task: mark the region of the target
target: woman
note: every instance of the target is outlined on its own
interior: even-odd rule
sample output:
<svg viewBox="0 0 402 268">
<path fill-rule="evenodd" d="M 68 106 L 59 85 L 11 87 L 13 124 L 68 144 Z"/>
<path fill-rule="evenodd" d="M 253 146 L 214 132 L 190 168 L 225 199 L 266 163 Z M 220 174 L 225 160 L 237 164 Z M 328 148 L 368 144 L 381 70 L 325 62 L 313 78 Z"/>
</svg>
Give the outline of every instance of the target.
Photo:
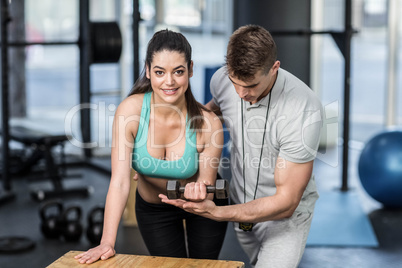
<svg viewBox="0 0 402 268">
<path fill-rule="evenodd" d="M 128 197 L 130 185 L 130 164 L 137 172 L 136 215 L 140 231 L 151 255 L 175 257 L 184 257 L 217 259 L 225 235 L 227 223 L 214 221 L 185 212 L 179 208 L 161 203 L 158 193 L 166 193 L 166 184 L 169 179 L 179 180 L 181 185 L 193 191 L 184 191 L 184 198 L 196 201 L 213 198 L 213 194 L 206 194 L 205 185 L 214 185 L 223 142 L 222 127 L 220 120 L 196 101 L 192 94 L 189 81 L 193 74 L 193 63 L 191 59 L 191 46 L 183 35 L 169 30 L 163 30 L 154 34 L 148 45 L 144 69 L 140 78 L 135 84 L 129 95 L 117 108 L 113 125 L 112 168 L 112 176 L 106 200 L 104 229 L 100 245 L 76 256 L 80 263 L 91 263 L 99 259 L 105 260 L 115 254 L 114 247 L 119 223 Z M 185 219 L 185 229 L 182 223 Z"/>
</svg>

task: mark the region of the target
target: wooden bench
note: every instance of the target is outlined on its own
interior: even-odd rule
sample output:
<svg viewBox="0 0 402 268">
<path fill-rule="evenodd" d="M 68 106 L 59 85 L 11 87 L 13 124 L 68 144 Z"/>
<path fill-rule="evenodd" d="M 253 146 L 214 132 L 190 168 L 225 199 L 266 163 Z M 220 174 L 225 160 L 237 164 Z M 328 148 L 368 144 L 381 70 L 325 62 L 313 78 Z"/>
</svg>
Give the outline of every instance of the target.
<svg viewBox="0 0 402 268">
<path fill-rule="evenodd" d="M 99 268 L 103 267 L 107 268 L 144 267 L 153 267 L 157 268 L 162 267 L 182 268 L 187 267 L 194 267 L 201 268 L 205 267 L 212 268 L 239 268 L 244 267 L 244 263 L 237 261 L 215 260 L 199 259 L 181 258 L 163 257 L 145 256 L 139 255 L 117 254 L 113 257 L 104 261 L 98 261 L 90 265 L 77 263 L 79 262 L 73 257 L 82 251 L 70 251 L 58 259 L 47 267 L 50 268 L 67 268 L 84 267 Z"/>
</svg>

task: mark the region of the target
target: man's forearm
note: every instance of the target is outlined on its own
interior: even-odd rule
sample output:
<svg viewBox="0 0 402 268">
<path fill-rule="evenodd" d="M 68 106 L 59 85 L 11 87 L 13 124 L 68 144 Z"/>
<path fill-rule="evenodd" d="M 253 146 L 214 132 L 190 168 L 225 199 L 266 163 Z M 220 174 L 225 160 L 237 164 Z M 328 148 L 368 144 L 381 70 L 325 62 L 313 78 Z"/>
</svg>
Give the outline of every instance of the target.
<svg viewBox="0 0 402 268">
<path fill-rule="evenodd" d="M 211 218 L 220 221 L 247 222 L 260 222 L 272 220 L 277 220 L 290 217 L 293 214 L 295 207 L 288 203 L 284 198 L 271 196 L 273 197 L 266 197 L 257 199 L 243 204 L 239 204 L 226 206 L 216 206 L 213 211 L 212 209 Z"/>
<path fill-rule="evenodd" d="M 189 212 L 211 219 L 218 221 L 248 222 L 252 223 L 273 220 L 277 220 L 291 217 L 297 206 L 300 201 L 293 201 L 285 196 L 277 194 L 273 196 L 261 198 L 242 204 L 223 206 L 216 206 L 214 202 L 210 200 L 205 200 L 202 202 L 193 202 L 181 199 L 168 199 L 165 195 L 161 194 L 159 196 L 164 203 L 170 204 L 181 208 Z"/>
</svg>

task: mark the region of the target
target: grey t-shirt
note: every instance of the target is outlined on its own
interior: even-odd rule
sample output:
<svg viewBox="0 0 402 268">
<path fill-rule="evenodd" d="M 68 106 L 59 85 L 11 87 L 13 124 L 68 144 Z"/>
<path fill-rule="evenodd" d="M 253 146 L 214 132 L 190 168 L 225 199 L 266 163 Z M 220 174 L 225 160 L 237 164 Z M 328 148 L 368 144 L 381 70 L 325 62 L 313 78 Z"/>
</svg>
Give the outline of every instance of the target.
<svg viewBox="0 0 402 268">
<path fill-rule="evenodd" d="M 243 203 L 253 200 L 256 190 L 256 198 L 275 195 L 276 189 L 274 178 L 274 171 L 278 156 L 288 161 L 296 163 L 304 163 L 315 159 L 319 143 L 320 131 L 322 126 L 323 110 L 321 102 L 311 89 L 295 76 L 280 68 L 275 84 L 271 92 L 255 104 L 243 101 L 244 125 L 244 142 L 242 136 L 241 99 L 236 92 L 234 87 L 228 77 L 226 67 L 222 67 L 213 75 L 210 86 L 213 99 L 216 105 L 220 107 L 225 124 L 229 131 L 231 139 L 230 158 L 232 177 L 230 185 L 232 203 Z M 307 186 L 300 203 L 296 211 L 303 212 L 313 212 L 315 202 L 318 196 L 313 175 Z M 260 162 L 261 148 L 267 109 L 270 94 L 272 94 L 269 109 L 267 127 L 265 133 L 262 155 Z M 243 158 L 245 165 L 245 189 L 243 177 Z M 256 188 L 258 168 L 260 164 L 258 185 Z M 247 195 L 244 201 L 244 191 Z"/>
</svg>

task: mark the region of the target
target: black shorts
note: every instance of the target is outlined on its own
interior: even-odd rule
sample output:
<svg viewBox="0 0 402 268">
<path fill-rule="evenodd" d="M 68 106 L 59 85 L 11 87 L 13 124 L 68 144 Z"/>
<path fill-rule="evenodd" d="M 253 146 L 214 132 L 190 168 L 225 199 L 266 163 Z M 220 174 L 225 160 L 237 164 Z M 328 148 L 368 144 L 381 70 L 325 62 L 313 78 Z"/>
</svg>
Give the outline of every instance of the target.
<svg viewBox="0 0 402 268">
<path fill-rule="evenodd" d="M 227 226 L 227 222 L 219 222 L 202 217 L 185 211 L 172 205 L 164 204 L 154 204 L 146 202 L 136 191 L 136 203 L 135 207 L 137 220 L 141 234 L 151 256 L 162 256 L 171 257 L 207 259 L 217 259 L 219 255 L 225 236 Z M 215 200 L 217 205 L 227 205 L 228 200 Z M 183 222 L 183 221 L 185 221 L 185 228 Z"/>
</svg>

